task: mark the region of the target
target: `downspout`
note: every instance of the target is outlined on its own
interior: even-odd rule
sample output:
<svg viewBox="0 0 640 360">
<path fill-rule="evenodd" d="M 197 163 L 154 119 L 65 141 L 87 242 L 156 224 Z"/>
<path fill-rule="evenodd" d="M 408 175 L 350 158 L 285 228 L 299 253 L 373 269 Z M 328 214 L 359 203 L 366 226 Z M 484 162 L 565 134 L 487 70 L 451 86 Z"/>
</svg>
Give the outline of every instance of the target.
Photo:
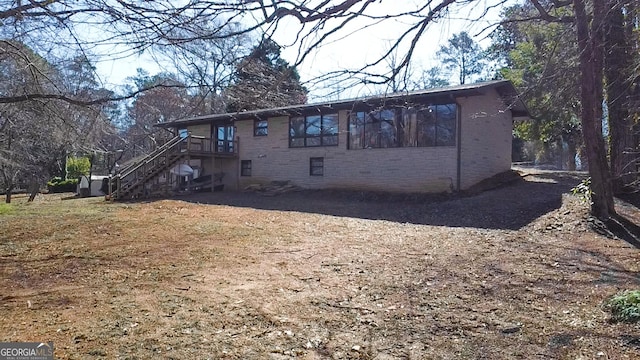
<svg viewBox="0 0 640 360">
<path fill-rule="evenodd" d="M 236 191 L 240 191 L 240 184 L 241 168 L 240 163 L 241 159 L 240 152 L 240 137 L 236 135 L 236 143 L 235 147 L 237 152 L 236 162 L 235 160 L 236 168 Z"/>
<path fill-rule="evenodd" d="M 462 125 L 461 106 L 456 99 L 455 103 L 457 107 L 456 111 L 457 117 L 456 121 L 457 121 L 456 133 L 457 141 L 457 158 L 456 191 L 460 192 L 461 188 L 461 161 L 462 145 L 461 147 L 462 141 Z"/>
</svg>

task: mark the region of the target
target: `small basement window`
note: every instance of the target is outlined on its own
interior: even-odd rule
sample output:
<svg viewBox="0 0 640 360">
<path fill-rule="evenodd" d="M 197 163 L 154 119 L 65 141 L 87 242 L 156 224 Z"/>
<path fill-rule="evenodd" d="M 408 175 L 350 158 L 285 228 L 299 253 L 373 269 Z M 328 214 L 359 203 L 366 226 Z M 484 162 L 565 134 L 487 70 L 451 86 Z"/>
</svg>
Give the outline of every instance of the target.
<svg viewBox="0 0 640 360">
<path fill-rule="evenodd" d="M 323 176 L 324 172 L 324 158 L 322 157 L 314 157 L 310 158 L 310 175 L 313 176 Z"/>
<path fill-rule="evenodd" d="M 241 176 L 251 176 L 252 164 L 251 160 L 241 160 Z"/>
</svg>

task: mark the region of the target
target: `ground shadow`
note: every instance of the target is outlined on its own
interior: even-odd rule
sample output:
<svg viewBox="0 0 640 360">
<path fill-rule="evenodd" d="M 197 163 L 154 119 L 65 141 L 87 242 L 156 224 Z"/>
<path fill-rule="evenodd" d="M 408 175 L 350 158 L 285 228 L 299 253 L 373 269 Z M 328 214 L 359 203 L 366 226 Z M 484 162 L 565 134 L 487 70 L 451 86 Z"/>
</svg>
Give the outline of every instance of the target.
<svg viewBox="0 0 640 360">
<path fill-rule="evenodd" d="M 474 195 L 463 194 L 445 195 L 404 195 L 348 191 L 337 191 L 325 190 L 293 192 L 267 197 L 254 193 L 232 192 L 204 193 L 182 196 L 175 199 L 196 203 L 234 206 L 268 210 L 291 211 L 368 219 L 383 220 L 405 223 L 458 227 L 467 227 L 517 230 L 539 217 L 560 207 L 562 203 L 562 194 L 568 193 L 583 177 L 574 173 L 549 172 L 525 177 L 509 184 Z"/>
<path fill-rule="evenodd" d="M 636 208 L 640 208 L 640 192 L 631 192 L 633 193 L 629 193 L 619 194 L 615 197 L 627 203 L 636 207 Z"/>
<path fill-rule="evenodd" d="M 591 227 L 596 231 L 611 238 L 616 237 L 625 241 L 636 248 L 640 248 L 640 227 L 634 220 L 632 214 L 637 212 L 640 207 L 640 193 L 627 193 L 616 195 L 616 211 L 618 212 L 605 221 L 601 221 L 592 217 L 589 219 Z"/>
<path fill-rule="evenodd" d="M 625 241 L 636 248 L 640 248 L 640 226 L 639 226 L 622 215 L 616 214 L 609 219 L 605 222 L 607 230 L 610 231 L 612 235 L 621 239 Z"/>
</svg>

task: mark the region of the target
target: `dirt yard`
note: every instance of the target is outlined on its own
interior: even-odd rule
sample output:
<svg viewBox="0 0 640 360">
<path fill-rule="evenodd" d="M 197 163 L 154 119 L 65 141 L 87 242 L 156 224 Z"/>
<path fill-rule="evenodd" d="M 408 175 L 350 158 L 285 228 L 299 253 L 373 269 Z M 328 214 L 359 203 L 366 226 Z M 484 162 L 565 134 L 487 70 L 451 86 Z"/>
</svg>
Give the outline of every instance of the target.
<svg viewBox="0 0 640 360">
<path fill-rule="evenodd" d="M 640 329 L 635 325 L 610 323 L 602 302 L 621 290 L 639 288 L 640 255 L 637 249 L 621 240 L 607 238 L 592 231 L 586 218 L 587 206 L 568 192 L 581 178 L 570 174 L 543 172 L 525 177 L 525 181 L 470 197 L 391 196 L 336 192 L 305 192 L 266 197 L 253 194 L 216 193 L 137 203 L 110 203 L 98 198 L 61 200 L 60 196 L 46 195 L 27 205 L 20 196 L 0 213 L 0 341 L 53 341 L 58 359 L 461 359 L 629 359 L 640 358 Z M 640 209 L 620 202 L 618 210 L 633 222 L 640 223 Z"/>
</svg>

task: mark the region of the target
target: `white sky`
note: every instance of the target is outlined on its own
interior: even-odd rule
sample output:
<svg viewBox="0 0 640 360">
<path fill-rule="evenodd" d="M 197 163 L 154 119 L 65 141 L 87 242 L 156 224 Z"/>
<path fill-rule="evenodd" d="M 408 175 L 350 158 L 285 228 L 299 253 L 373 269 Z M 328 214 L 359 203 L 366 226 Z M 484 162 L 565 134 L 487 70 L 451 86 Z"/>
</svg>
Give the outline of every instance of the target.
<svg viewBox="0 0 640 360">
<path fill-rule="evenodd" d="M 364 20 L 355 21 L 352 28 L 341 29 L 335 41 L 331 41 L 310 56 L 306 58 L 298 69 L 303 80 L 308 80 L 327 72 L 342 69 L 352 69 L 361 67 L 365 64 L 376 60 L 389 49 L 398 38 L 411 24 L 406 19 L 381 23 L 363 30 L 353 32 L 351 31 L 368 23 Z M 495 8 L 488 12 L 481 21 L 469 21 L 481 17 L 486 7 L 490 6 L 491 0 L 481 0 L 469 5 L 451 10 L 449 16 L 430 24 L 417 46 L 412 61 L 414 76 L 420 76 L 422 71 L 437 65 L 436 52 L 454 34 L 466 30 L 484 49 L 489 45 L 488 32 L 483 30 L 498 21 L 501 8 Z M 424 1 L 390 1 L 374 3 L 375 7 L 369 9 L 368 14 L 386 15 L 413 10 L 418 6 L 413 3 Z M 291 19 L 289 24 L 276 34 L 275 40 L 282 45 L 290 44 L 295 40 L 296 30 L 299 26 L 296 19 Z M 344 92 L 340 98 L 350 98 L 380 93 L 383 89 L 379 86 L 367 87 L 361 86 Z M 299 53 L 297 44 L 287 47 L 283 52 L 283 57 L 291 62 L 296 61 Z M 327 90 L 319 89 L 310 89 L 312 98 L 321 96 Z M 398 53 L 399 58 L 406 53 L 407 45 Z M 385 65 L 378 68 L 381 72 L 389 69 Z"/>
<path fill-rule="evenodd" d="M 310 54 L 298 68 L 302 81 L 307 81 L 326 72 L 342 69 L 355 69 L 370 61 L 375 60 L 390 47 L 392 43 L 409 25 L 398 21 L 389 21 L 358 31 L 352 31 L 367 24 L 366 19 L 352 21 L 351 28 L 342 29 L 319 49 Z M 480 0 L 459 9 L 450 11 L 450 16 L 431 24 L 419 42 L 411 65 L 418 77 L 422 70 L 436 65 L 435 53 L 452 35 L 461 31 L 467 31 L 472 37 L 498 20 L 501 8 L 494 8 L 480 21 L 468 21 L 480 17 L 482 13 L 494 0 Z M 115 61 L 106 61 L 97 64 L 98 73 L 105 86 L 111 87 L 125 83 L 127 78 L 136 74 L 136 68 L 143 68 L 151 74 L 155 74 L 162 69 L 152 59 L 150 54 L 146 53 L 139 56 L 133 56 Z M 295 63 L 299 55 L 298 44 L 293 43 L 300 27 L 296 19 L 291 18 L 281 23 L 274 36 L 274 40 L 284 47 L 282 56 L 291 63 Z M 367 13 L 384 14 L 392 14 L 407 9 L 416 9 L 416 4 L 423 1 L 413 0 L 378 1 Z M 341 98 L 349 98 L 382 92 L 380 87 L 359 87 L 342 92 Z M 309 101 L 320 100 L 329 89 L 318 88 L 310 88 Z M 485 48 L 490 42 L 486 38 L 488 31 L 475 38 Z"/>
</svg>

